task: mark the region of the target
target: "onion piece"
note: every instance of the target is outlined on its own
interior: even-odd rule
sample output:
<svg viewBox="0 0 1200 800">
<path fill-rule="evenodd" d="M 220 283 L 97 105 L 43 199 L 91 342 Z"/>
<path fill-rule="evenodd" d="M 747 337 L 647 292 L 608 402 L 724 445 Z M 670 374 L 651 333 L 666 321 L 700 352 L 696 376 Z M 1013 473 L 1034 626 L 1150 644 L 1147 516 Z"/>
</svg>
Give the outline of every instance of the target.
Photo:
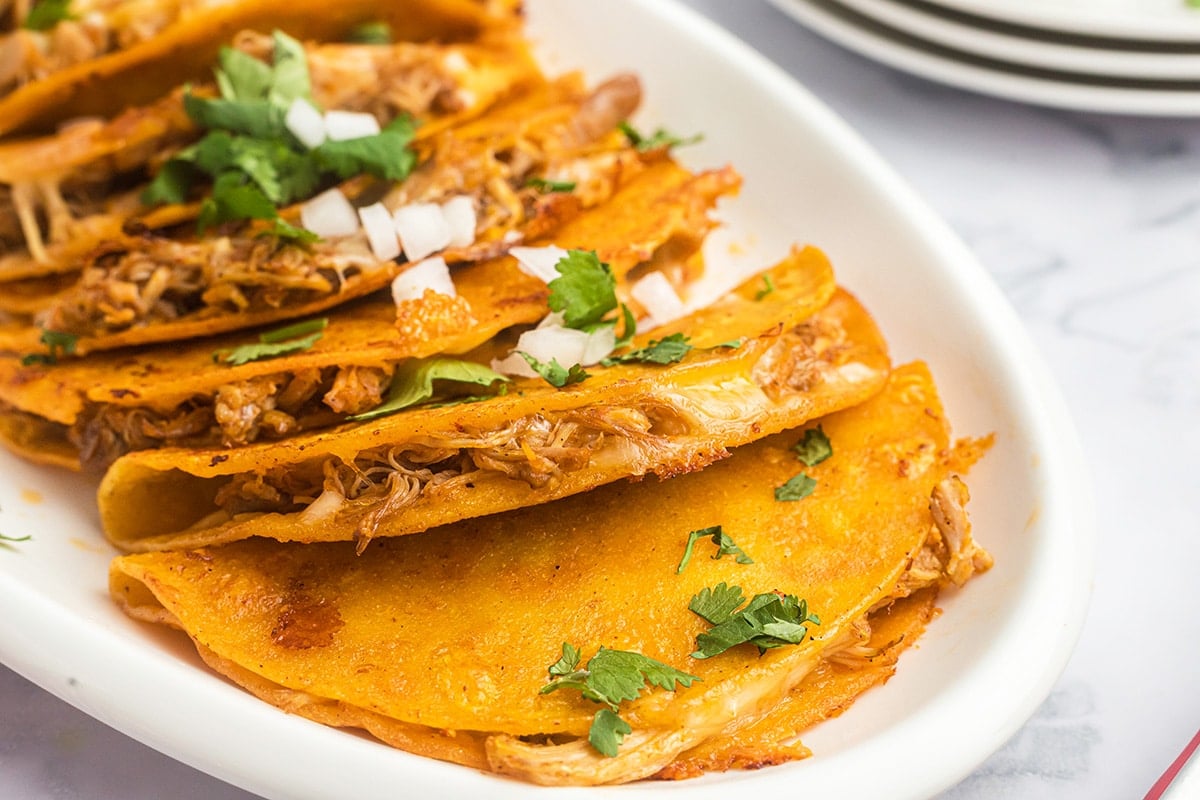
<svg viewBox="0 0 1200 800">
<path fill-rule="evenodd" d="M 393 214 L 393 224 L 406 257 L 410 261 L 415 262 L 443 249 L 450 243 L 451 232 L 440 206 L 432 203 L 415 203 L 398 208 Z"/>
<path fill-rule="evenodd" d="M 364 112 L 352 112 L 333 110 L 325 113 L 323 122 L 326 134 L 330 141 L 342 141 L 362 138 L 379 134 L 381 129 L 377 119 L 372 114 Z"/>
<path fill-rule="evenodd" d="M 457 293 L 447 263 L 440 257 L 432 257 L 416 263 L 403 271 L 394 279 L 391 286 L 393 299 L 397 305 L 405 301 L 422 299 L 427 289 L 453 298 Z"/>
<path fill-rule="evenodd" d="M 547 325 L 545 320 L 538 327 L 521 334 L 512 354 L 503 359 L 492 361 L 492 369 L 505 374 L 535 377 L 535 373 L 517 351 L 523 352 L 540 362 L 547 364 L 554 360 L 567 369 L 575 365 L 590 366 L 598 363 L 612 352 L 615 346 L 615 331 L 613 326 L 605 325 L 591 332 L 564 327 L 556 322 Z M 560 315 L 551 314 L 547 319 Z"/>
<path fill-rule="evenodd" d="M 400 254 L 401 250 L 392 219 L 392 215 L 382 203 L 377 203 L 359 209 L 358 214 L 369 243 L 374 254 L 380 261 L 390 261 L 396 259 Z"/>
<path fill-rule="evenodd" d="M 459 195 L 441 204 L 441 212 L 447 224 L 450 234 L 449 246 L 458 247 L 467 247 L 474 243 L 477 220 L 474 202 L 471 197 L 464 195 Z"/>
<path fill-rule="evenodd" d="M 306 148 L 311 149 L 318 147 L 326 140 L 326 126 L 321 112 L 308 100 L 297 97 L 290 105 L 285 116 L 285 126 Z"/>
<path fill-rule="evenodd" d="M 326 488 L 318 497 L 299 513 L 296 521 L 306 525 L 313 525 L 325 521 L 336 513 L 347 502 L 345 497 L 339 490 Z"/>
<path fill-rule="evenodd" d="M 654 326 L 660 325 L 683 316 L 686 312 L 684 304 L 672 285 L 662 272 L 652 272 L 631 286 L 629 294 L 644 307 L 651 318 Z"/>
<path fill-rule="evenodd" d="M 302 205 L 300 210 L 302 226 L 323 238 L 332 238 L 354 234 L 359 229 L 359 218 L 353 206 L 339 189 L 333 188 L 313 197 Z"/>
<path fill-rule="evenodd" d="M 521 271 L 546 283 L 560 276 L 555 266 L 560 260 L 568 256 L 568 250 L 555 246 L 545 246 L 543 247 L 514 247 L 509 250 L 510 254 L 516 258 Z"/>
</svg>

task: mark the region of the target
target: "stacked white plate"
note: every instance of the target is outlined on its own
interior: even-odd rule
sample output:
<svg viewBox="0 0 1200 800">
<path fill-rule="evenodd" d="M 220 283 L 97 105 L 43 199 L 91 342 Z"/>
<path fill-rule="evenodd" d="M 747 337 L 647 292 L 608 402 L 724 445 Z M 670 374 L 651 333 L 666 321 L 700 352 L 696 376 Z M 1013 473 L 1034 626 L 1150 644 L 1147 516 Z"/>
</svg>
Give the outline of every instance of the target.
<svg viewBox="0 0 1200 800">
<path fill-rule="evenodd" d="M 1193 0 L 769 0 L 774 6 L 833 41 L 896 68 L 951 85 L 1014 100 L 1070 109 L 1157 116 L 1200 117 L 1200 3 L 1192 5 Z"/>
</svg>

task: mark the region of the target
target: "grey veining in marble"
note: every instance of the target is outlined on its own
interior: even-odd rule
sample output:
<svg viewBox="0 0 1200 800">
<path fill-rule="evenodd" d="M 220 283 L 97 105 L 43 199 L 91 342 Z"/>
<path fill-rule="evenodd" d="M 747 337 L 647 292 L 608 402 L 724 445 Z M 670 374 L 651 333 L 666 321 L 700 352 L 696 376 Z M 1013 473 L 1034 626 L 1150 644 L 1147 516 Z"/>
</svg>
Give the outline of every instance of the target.
<svg viewBox="0 0 1200 800">
<path fill-rule="evenodd" d="M 862 134 L 960 235 L 1002 287 L 1057 377 L 1079 430 L 1097 489 L 1099 523 L 1096 586 L 1088 622 L 1068 669 L 1038 712 L 1003 748 L 942 796 L 943 800 L 1140 798 L 1200 727 L 1200 591 L 1195 577 L 1200 560 L 1200 295 L 1200 120 L 1141 119 L 1052 110 L 982 97 L 896 72 L 834 46 L 800 27 L 764 2 L 691 0 L 687 3 L 748 41 L 818 95 Z M 0 668 L 0 799 L 81 798 L 135 800 L 163 797 L 162 786 L 175 798 L 249 798 L 246 794 L 178 764 L 106 728 Z"/>
</svg>

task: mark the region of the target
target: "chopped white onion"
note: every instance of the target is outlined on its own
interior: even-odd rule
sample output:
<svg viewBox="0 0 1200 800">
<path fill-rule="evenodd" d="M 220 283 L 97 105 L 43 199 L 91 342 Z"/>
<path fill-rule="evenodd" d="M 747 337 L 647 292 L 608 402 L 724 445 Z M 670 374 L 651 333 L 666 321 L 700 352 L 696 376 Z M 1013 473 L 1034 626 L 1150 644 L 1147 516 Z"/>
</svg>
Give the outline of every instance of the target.
<svg viewBox="0 0 1200 800">
<path fill-rule="evenodd" d="M 440 257 L 432 257 L 414 264 L 399 274 L 392 282 L 392 293 L 394 302 L 398 305 L 403 301 L 421 299 L 427 290 L 454 297 L 457 293 L 447 263 Z"/>
<path fill-rule="evenodd" d="M 590 366 L 598 363 L 614 351 L 616 339 L 615 326 L 605 325 L 590 333 L 581 364 L 585 366 Z"/>
<path fill-rule="evenodd" d="M 301 206 L 301 223 L 303 227 L 324 238 L 332 238 L 354 234 L 359 229 L 359 217 L 355 210 L 343 193 L 338 188 L 332 188 L 312 198 Z"/>
<path fill-rule="evenodd" d="M 604 326 L 591 333 L 585 331 L 564 327 L 560 324 L 561 316 L 553 314 L 546 318 L 559 317 L 548 325 L 545 320 L 538 327 L 521 334 L 512 354 L 501 360 L 493 360 L 492 369 L 505 374 L 533 377 L 537 375 L 516 351 L 523 352 L 540 362 L 549 364 L 553 359 L 566 368 L 576 365 L 589 366 L 594 365 L 613 351 L 615 344 L 615 332 L 612 326 Z"/>
<path fill-rule="evenodd" d="M 546 283 L 557 278 L 559 274 L 555 266 L 561 259 L 567 257 L 568 253 L 565 249 L 554 246 L 542 247 L 513 247 L 508 252 L 517 259 L 519 268 L 525 273 Z"/>
<path fill-rule="evenodd" d="M 466 72 L 470 69 L 470 65 L 462 52 L 455 50 L 451 50 L 445 54 L 442 60 L 443 65 L 446 70 L 452 73 L 459 74 Z"/>
<path fill-rule="evenodd" d="M 365 233 L 374 255 L 381 261 L 388 261 L 393 260 L 399 256 L 401 251 L 391 214 L 382 203 L 377 203 L 360 209 L 358 213 Z"/>
<path fill-rule="evenodd" d="M 445 248 L 450 242 L 450 230 L 439 205 L 431 203 L 414 203 L 397 209 L 393 214 L 393 223 L 405 255 L 409 261 L 418 261 Z"/>
<path fill-rule="evenodd" d="M 630 290 L 630 295 L 645 308 L 655 326 L 660 325 L 683 316 L 686 312 L 685 306 L 666 276 L 659 272 L 652 272 L 633 285 Z"/>
<path fill-rule="evenodd" d="M 304 98 L 297 97 L 290 105 L 285 116 L 285 127 L 308 149 L 316 148 L 326 140 L 326 126 L 321 113 L 314 105 Z"/>
<path fill-rule="evenodd" d="M 297 519 L 301 524 L 310 525 L 316 524 L 324 521 L 335 514 L 345 503 L 345 496 L 337 490 L 327 488 L 298 515 Z"/>
<path fill-rule="evenodd" d="M 324 116 L 324 126 L 327 137 L 332 141 L 341 141 L 355 139 L 379 134 L 381 129 L 377 119 L 371 113 L 332 110 L 326 112 Z"/>
<path fill-rule="evenodd" d="M 450 232 L 449 246 L 458 247 L 467 247 L 475 242 L 476 216 L 474 202 L 471 197 L 464 195 L 459 195 L 441 204 L 441 210 Z"/>
</svg>

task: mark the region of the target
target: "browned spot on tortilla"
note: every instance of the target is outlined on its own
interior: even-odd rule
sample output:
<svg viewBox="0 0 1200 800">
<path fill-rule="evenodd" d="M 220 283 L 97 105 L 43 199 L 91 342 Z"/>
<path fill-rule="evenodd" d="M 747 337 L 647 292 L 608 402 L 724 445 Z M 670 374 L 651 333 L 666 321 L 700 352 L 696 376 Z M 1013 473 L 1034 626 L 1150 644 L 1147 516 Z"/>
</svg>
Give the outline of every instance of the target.
<svg viewBox="0 0 1200 800">
<path fill-rule="evenodd" d="M 271 632 L 272 641 L 281 647 L 299 650 L 329 646 L 333 641 L 335 633 L 343 627 L 344 623 L 336 606 L 328 603 L 324 598 L 315 598 L 302 588 L 302 583 L 284 597 L 275 625 Z"/>
</svg>

